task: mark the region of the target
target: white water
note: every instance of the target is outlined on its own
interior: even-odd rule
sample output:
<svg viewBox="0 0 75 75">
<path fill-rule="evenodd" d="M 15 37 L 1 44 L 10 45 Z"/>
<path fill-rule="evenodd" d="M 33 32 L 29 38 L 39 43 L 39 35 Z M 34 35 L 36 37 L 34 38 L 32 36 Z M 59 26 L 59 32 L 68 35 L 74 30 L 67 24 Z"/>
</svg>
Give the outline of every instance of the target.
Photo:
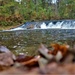
<svg viewBox="0 0 75 75">
<path fill-rule="evenodd" d="M 47 21 L 43 22 L 32 22 L 25 24 L 24 24 L 21 26 L 10 30 L 18 30 L 31 29 L 75 29 L 75 20 L 65 20 L 63 21 L 51 21 L 47 23 L 45 22 Z M 30 28 L 30 26 L 31 26 L 31 27 Z"/>
</svg>

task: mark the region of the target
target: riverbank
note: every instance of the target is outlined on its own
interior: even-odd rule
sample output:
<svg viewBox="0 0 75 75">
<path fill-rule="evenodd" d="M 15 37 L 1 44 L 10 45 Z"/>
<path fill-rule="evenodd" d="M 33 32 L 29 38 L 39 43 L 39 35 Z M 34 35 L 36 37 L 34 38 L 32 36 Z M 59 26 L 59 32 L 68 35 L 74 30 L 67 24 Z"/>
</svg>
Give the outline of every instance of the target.
<svg viewBox="0 0 75 75">
<path fill-rule="evenodd" d="M 14 25 L 12 26 L 0 26 L 0 30 L 9 30 L 13 28 L 15 28 L 21 25 Z"/>
</svg>

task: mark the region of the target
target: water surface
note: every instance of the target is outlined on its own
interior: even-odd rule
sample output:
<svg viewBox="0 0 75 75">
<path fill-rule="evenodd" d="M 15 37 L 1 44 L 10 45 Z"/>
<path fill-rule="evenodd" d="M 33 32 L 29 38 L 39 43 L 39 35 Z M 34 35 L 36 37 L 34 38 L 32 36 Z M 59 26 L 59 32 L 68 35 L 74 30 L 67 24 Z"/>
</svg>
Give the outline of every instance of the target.
<svg viewBox="0 0 75 75">
<path fill-rule="evenodd" d="M 38 46 L 39 48 L 40 43 L 42 43 L 48 46 L 51 44 L 49 43 L 66 43 L 71 45 L 72 47 L 74 45 L 75 41 L 75 30 L 73 29 L 30 29 L 28 30 L 23 30 L 9 31 L 1 31 L 0 34 L 0 44 L 5 46 L 10 49 L 13 53 L 17 54 L 22 53 L 24 53 L 28 55 L 33 55 L 37 54 Z"/>
</svg>

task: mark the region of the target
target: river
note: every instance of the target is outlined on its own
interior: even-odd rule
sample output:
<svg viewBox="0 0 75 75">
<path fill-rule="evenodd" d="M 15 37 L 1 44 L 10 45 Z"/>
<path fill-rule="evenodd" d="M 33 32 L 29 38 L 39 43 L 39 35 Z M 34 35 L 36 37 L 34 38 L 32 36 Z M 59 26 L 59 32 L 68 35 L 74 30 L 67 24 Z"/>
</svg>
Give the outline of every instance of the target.
<svg viewBox="0 0 75 75">
<path fill-rule="evenodd" d="M 48 29 L 50 28 L 45 28 L 31 29 L 18 29 L 18 30 L 14 28 L 14 29 L 4 31 L 0 31 L 0 45 L 6 46 L 8 48 L 14 53 L 16 54 L 16 55 L 25 53 L 27 55 L 36 55 L 37 53 L 38 48 L 42 42 L 44 44 L 47 46 L 50 46 L 50 43 L 61 43 L 59 44 L 65 43 L 71 45 L 69 46 L 73 46 L 75 43 L 75 29 L 66 29 L 54 28 L 50 29 L 52 28 Z M 23 24 L 21 27 L 24 26 Z"/>
</svg>

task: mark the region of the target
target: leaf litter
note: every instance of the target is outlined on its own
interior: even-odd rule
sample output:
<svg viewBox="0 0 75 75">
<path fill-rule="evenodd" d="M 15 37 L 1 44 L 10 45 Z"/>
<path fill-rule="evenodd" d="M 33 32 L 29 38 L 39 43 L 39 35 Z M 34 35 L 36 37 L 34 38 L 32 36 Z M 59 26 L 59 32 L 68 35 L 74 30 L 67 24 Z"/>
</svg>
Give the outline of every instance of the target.
<svg viewBox="0 0 75 75">
<path fill-rule="evenodd" d="M 20 55 L 22 54 L 16 56 L 7 48 L 4 46 L 0 46 L 0 70 L 4 75 L 9 73 L 9 70 L 6 69 L 11 68 L 10 70 L 10 74 L 13 70 L 14 74 L 15 74 L 19 73 L 21 70 L 21 73 L 24 73 L 19 75 L 24 75 L 29 74 L 27 75 L 31 74 L 40 75 L 46 74 L 44 75 L 48 75 L 47 74 L 51 75 L 55 74 L 53 75 L 59 74 L 57 75 L 64 74 L 62 75 L 67 74 L 67 75 L 74 74 L 75 74 L 75 62 L 74 64 L 75 60 L 74 62 L 75 58 L 75 47 L 71 48 L 70 45 L 64 44 L 53 43 L 51 44 L 50 45 L 51 48 L 47 48 L 44 44 L 40 44 L 39 48 L 37 49 L 38 53 L 38 55 L 34 56 L 27 56 L 24 54 Z M 12 66 L 15 70 L 15 73 L 12 68 Z"/>
</svg>

